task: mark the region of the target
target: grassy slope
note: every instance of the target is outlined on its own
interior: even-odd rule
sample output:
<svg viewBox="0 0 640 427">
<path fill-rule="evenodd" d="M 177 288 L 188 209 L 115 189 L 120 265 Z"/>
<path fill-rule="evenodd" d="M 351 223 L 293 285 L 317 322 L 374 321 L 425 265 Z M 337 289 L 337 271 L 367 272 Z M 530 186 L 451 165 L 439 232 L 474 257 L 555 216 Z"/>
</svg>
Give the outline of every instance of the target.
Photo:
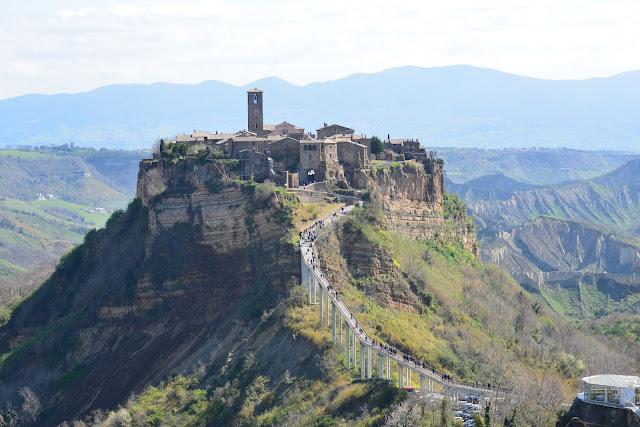
<svg viewBox="0 0 640 427">
<path fill-rule="evenodd" d="M 353 277 L 342 269 L 329 272 L 331 278 L 370 334 L 396 347 L 419 357 L 438 368 L 465 380 L 507 384 L 522 387 L 547 381 L 555 384 L 544 393 L 557 401 L 531 401 L 548 409 L 549 420 L 553 418 L 552 410 L 560 408 L 559 403 L 573 399 L 579 375 L 601 369 L 603 365 L 614 366 L 616 371 L 631 370 L 635 363 L 617 350 L 619 343 L 599 343 L 593 335 L 577 330 L 541 306 L 501 270 L 473 259 L 461 249 L 437 242 L 423 243 L 390 232 L 387 238 L 370 239 L 373 246 L 384 246 L 390 251 L 400 274 L 392 277 Z M 389 283 L 405 288 L 406 294 L 415 294 L 415 300 L 420 302 L 420 311 L 415 313 L 400 311 L 379 305 L 379 292 L 385 292 Z M 290 327 L 321 345 L 328 337 L 312 327 L 317 313 L 313 308 L 303 307 L 290 323 Z M 325 260 L 334 265 L 346 265 L 344 259 L 331 260 L 341 252 L 335 241 L 324 248 Z M 523 417 L 532 407 L 518 409 Z M 376 236 L 375 226 L 373 232 L 364 235 Z"/>
<path fill-rule="evenodd" d="M 0 258 L 3 262 L 0 271 L 0 277 L 12 277 L 22 269 L 30 269 L 39 263 L 55 260 L 81 241 L 85 233 L 92 228 L 104 226 L 109 215 L 90 213 L 91 208 L 102 207 L 110 211 L 123 208 L 131 197 L 111 187 L 108 183 L 116 183 L 119 189 L 126 186 L 119 177 L 123 176 L 132 181 L 130 187 L 134 189 L 137 162 L 143 153 L 84 150 L 67 151 L 44 147 L 38 151 L 0 150 L 0 177 L 5 185 L 0 192 Z M 37 200 L 36 193 L 55 194 L 56 200 Z"/>
</svg>

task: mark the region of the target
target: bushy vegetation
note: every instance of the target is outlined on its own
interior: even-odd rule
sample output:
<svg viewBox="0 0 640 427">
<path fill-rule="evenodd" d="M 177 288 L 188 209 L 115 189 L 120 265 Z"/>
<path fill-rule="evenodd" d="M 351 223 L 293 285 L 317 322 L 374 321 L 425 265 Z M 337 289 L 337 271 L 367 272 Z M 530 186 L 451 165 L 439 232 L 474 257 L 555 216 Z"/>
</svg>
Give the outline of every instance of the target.
<svg viewBox="0 0 640 427">
<path fill-rule="evenodd" d="M 562 402 L 570 402 L 577 392 L 575 385 L 580 375 L 591 370 L 622 369 L 630 372 L 637 368 L 637 362 L 621 340 L 605 341 L 562 320 L 521 289 L 505 272 L 491 265 L 486 265 L 460 246 L 439 240 L 420 242 L 395 233 L 381 233 L 384 227 L 374 209 L 366 207 L 344 221 L 343 232 L 367 243 L 377 258 L 372 264 L 385 263 L 379 257 L 393 258 L 395 271 L 389 275 L 355 276 L 358 266 L 353 264 L 354 255 L 331 235 L 321 239 L 321 261 L 331 280 L 371 335 L 421 359 L 459 379 L 520 388 L 522 396 L 512 400 L 508 398 L 496 408 L 500 420 L 513 420 L 519 425 L 550 425 L 555 423 L 557 411 L 562 409 Z M 299 315 L 291 325 L 316 343 L 321 344 L 323 336 L 312 328 L 312 323 Z M 402 296 L 396 303 L 405 306 L 407 311 L 400 311 L 386 306 L 392 295 Z M 406 305 L 408 295 L 413 306 Z"/>
<path fill-rule="evenodd" d="M 443 204 L 443 217 L 448 220 L 448 219 L 455 220 L 466 220 L 466 205 L 459 198 L 458 194 L 454 193 L 444 193 Z"/>
<path fill-rule="evenodd" d="M 380 138 L 375 135 L 371 137 L 371 153 L 374 154 L 378 154 L 384 151 L 384 144 L 380 139 Z"/>
</svg>

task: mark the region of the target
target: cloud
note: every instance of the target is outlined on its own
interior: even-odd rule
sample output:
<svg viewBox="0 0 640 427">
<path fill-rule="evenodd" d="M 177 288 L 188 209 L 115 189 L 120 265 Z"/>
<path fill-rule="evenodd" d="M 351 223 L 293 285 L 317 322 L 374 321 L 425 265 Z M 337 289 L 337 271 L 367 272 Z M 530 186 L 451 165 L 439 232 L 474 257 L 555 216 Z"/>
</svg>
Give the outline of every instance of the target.
<svg viewBox="0 0 640 427">
<path fill-rule="evenodd" d="M 63 18 L 82 17 L 88 16 L 88 15 L 96 12 L 96 8 L 83 8 L 75 10 L 71 10 L 69 9 L 60 11 L 58 15 Z"/>
<path fill-rule="evenodd" d="M 191 83 L 214 79 L 236 84 L 244 84 L 262 77 L 276 75 L 297 84 L 334 79 L 358 72 L 371 72 L 402 65 L 433 66 L 469 64 L 543 78 L 582 78 L 607 75 L 640 68 L 640 27 L 635 22 L 640 13 L 640 3 L 636 0 L 609 0 L 605 4 L 597 0 L 451 0 L 447 2 L 404 0 L 325 0 L 321 2 L 237 0 L 93 0 L 90 8 L 82 8 L 83 0 L 61 0 L 54 5 L 44 0 L 36 7 L 0 0 L 0 93 L 0 98 L 35 92 L 54 93 L 87 90 L 104 84 L 165 81 Z"/>
</svg>

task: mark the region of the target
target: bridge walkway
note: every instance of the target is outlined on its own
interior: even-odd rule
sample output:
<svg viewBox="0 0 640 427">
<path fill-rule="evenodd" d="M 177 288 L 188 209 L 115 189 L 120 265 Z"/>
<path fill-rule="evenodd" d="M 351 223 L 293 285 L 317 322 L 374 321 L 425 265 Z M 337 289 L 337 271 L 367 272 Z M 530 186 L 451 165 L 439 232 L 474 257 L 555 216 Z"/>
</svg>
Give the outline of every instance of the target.
<svg viewBox="0 0 640 427">
<path fill-rule="evenodd" d="M 414 373 L 420 378 L 420 390 L 433 393 L 435 383 L 454 394 L 482 397 L 489 393 L 498 393 L 496 388 L 482 387 L 472 383 L 448 380 L 444 374 L 434 368 L 405 359 L 402 354 L 385 345 L 374 344 L 353 312 L 330 284 L 326 276 L 314 260 L 314 242 L 318 235 L 331 227 L 333 223 L 353 210 L 354 205 L 332 211 L 320 221 L 324 221 L 324 227 L 320 228 L 315 225 L 305 228 L 305 232 L 313 231 L 315 238 L 301 239 L 300 245 L 301 259 L 302 281 L 307 287 L 308 300 L 309 304 L 318 304 L 319 319 L 332 329 L 333 341 L 345 345 L 347 369 L 360 366 L 361 379 L 372 378 L 372 366 L 377 356 L 377 370 L 379 378 L 391 379 L 391 361 L 395 362 L 398 370 L 399 387 L 411 386 L 411 377 Z"/>
</svg>

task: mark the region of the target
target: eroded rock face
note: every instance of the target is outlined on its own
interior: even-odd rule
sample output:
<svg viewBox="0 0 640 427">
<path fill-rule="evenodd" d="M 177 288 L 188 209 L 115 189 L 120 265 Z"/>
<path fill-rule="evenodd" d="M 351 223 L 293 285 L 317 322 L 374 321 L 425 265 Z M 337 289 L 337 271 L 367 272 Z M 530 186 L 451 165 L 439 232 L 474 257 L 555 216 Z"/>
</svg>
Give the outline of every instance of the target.
<svg viewBox="0 0 640 427">
<path fill-rule="evenodd" d="M 367 293 L 374 294 L 378 304 L 407 312 L 420 312 L 418 298 L 411 290 L 401 277 L 393 261 L 393 255 L 390 248 L 370 242 L 346 230 L 350 227 L 341 224 L 332 233 L 323 235 L 316 245 L 321 250 L 318 254 L 323 270 L 337 289 L 346 284 L 353 277 L 367 276 L 374 279 L 369 283 L 365 284 L 363 291 Z"/>
<path fill-rule="evenodd" d="M 432 174 L 425 173 L 425 165 L 420 163 L 406 162 L 394 167 L 387 168 L 371 169 L 368 177 L 370 190 L 380 196 L 387 221 L 387 228 L 391 231 L 396 231 L 419 240 L 428 240 L 440 236 L 452 242 L 461 243 L 464 248 L 477 255 L 478 251 L 478 245 L 475 232 L 475 227 L 468 226 L 465 220 L 445 220 L 443 216 L 443 203 L 445 190 L 442 164 L 433 162 L 428 169 Z"/>
<path fill-rule="evenodd" d="M 48 417 L 43 425 L 51 425 L 82 416 L 93 409 L 114 407 L 125 402 L 127 397 L 173 373 L 187 371 L 200 362 L 207 363 L 219 359 L 227 361 L 233 348 L 232 364 L 248 352 L 254 353 L 266 372 L 281 376 L 286 369 L 302 371 L 301 359 L 309 359 L 314 349 L 307 343 L 290 337 L 278 321 L 259 330 L 256 326 L 264 312 L 273 308 L 286 290 L 300 282 L 299 255 L 284 237 L 288 227 L 280 216 L 278 198 L 258 205 L 247 189 L 237 185 L 224 186 L 215 181 L 218 172 L 215 165 L 189 160 L 170 165 L 142 162 L 137 193 L 143 205 L 123 214 L 105 229 L 98 231 L 80 248 L 75 261 L 59 267 L 50 280 L 17 309 L 10 323 L 4 326 L 0 335 L 0 351 L 4 354 L 17 345 L 36 336 L 44 337 L 7 369 L 0 369 L 0 403 L 12 400 L 23 386 L 30 386 L 39 397 Z M 41 334 L 52 326 L 60 329 L 54 334 Z M 62 349 L 61 337 L 74 345 Z M 279 345 L 288 348 L 284 355 L 279 352 Z M 51 348 L 60 355 L 51 357 Z"/>
<path fill-rule="evenodd" d="M 377 192 L 386 200 L 392 201 L 402 199 L 412 202 L 424 204 L 424 208 L 433 211 L 442 211 L 443 198 L 445 190 L 444 185 L 444 179 L 442 167 L 436 168 L 433 175 L 426 173 L 424 167 L 421 163 L 407 162 L 401 163 L 394 167 L 382 168 L 372 168 L 369 173 L 369 183 L 373 191 Z"/>
</svg>

